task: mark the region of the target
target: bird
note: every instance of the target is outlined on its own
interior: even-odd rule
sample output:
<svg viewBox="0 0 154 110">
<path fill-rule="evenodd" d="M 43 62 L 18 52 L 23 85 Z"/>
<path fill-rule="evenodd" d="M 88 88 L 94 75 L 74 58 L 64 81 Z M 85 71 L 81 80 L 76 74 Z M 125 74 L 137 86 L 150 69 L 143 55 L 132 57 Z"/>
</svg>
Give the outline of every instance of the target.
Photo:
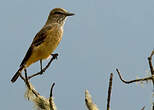
<svg viewBox="0 0 154 110">
<path fill-rule="evenodd" d="M 45 24 L 42 28 L 35 36 L 24 58 L 22 61 L 18 70 L 12 78 L 11 81 L 13 83 L 17 80 L 23 70 L 30 66 L 32 64 L 40 60 L 40 64 L 41 62 L 41 61 L 48 58 L 57 47 L 61 40 L 63 35 L 63 28 L 67 17 L 75 15 L 74 13 L 71 13 L 66 10 L 62 8 L 55 8 L 51 10 L 48 16 L 48 18 Z"/>
</svg>

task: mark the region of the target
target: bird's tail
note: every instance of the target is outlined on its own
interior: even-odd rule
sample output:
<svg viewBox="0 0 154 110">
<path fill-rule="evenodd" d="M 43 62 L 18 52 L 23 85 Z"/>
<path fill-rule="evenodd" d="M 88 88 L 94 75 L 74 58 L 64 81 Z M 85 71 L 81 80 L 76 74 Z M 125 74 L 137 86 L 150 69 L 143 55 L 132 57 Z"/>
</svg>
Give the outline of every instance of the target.
<svg viewBox="0 0 154 110">
<path fill-rule="evenodd" d="M 19 69 L 12 78 L 11 81 L 13 83 L 17 80 L 21 73 L 21 72 L 24 68 L 24 66 L 21 66 Z"/>
</svg>

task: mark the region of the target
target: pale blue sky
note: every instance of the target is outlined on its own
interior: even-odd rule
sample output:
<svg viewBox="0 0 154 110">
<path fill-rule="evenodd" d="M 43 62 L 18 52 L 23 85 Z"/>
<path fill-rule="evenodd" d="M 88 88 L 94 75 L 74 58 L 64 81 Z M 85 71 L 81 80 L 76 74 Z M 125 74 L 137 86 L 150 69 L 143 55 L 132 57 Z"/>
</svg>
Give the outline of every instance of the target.
<svg viewBox="0 0 154 110">
<path fill-rule="evenodd" d="M 119 68 L 124 78 L 129 80 L 137 77 L 135 76 L 143 77 L 147 75 L 146 71 L 149 70 L 147 58 L 154 47 L 154 0 L 73 0 L 0 0 L 0 17 L 1 41 L 0 45 L 1 55 L 0 60 L 1 72 L 0 83 L 1 87 L 0 92 L 0 101 L 1 109 L 6 110 L 31 110 L 33 105 L 32 103 L 24 99 L 25 86 L 22 80 L 20 78 L 14 85 L 10 81 L 11 78 L 17 70 L 34 36 L 41 28 L 44 24 L 51 9 L 58 7 L 64 8 L 71 12 L 74 12 L 76 15 L 68 19 L 64 27 L 64 35 L 62 41 L 55 52 L 59 53 L 58 60 L 53 63 L 49 68 L 44 75 L 32 79 L 31 81 L 35 87 L 43 96 L 48 97 L 50 88 L 52 82 L 56 83 L 54 91 L 55 102 L 59 110 L 84 110 L 86 109 L 84 101 L 84 90 L 88 89 L 92 95 L 94 101 L 98 106 L 102 110 L 106 109 L 107 92 L 109 79 L 109 73 L 113 72 L 114 76 L 113 83 L 113 88 L 111 100 L 111 110 L 140 110 L 145 105 L 147 110 L 149 110 L 152 102 L 152 84 L 150 83 L 144 85 L 144 87 L 135 84 L 125 85 L 120 81 L 114 68 Z M 27 70 L 31 73 L 39 70 L 39 65 L 37 62 Z"/>
</svg>

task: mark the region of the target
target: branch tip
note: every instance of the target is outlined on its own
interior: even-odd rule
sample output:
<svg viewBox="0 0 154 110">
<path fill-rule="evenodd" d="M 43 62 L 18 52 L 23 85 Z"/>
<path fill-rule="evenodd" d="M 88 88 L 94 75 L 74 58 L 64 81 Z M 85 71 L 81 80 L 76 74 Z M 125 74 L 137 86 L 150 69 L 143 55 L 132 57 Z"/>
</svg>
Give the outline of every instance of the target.
<svg viewBox="0 0 154 110">
<path fill-rule="evenodd" d="M 50 92 L 50 99 L 53 95 L 53 87 L 55 86 L 55 82 L 54 82 L 51 87 Z"/>
</svg>

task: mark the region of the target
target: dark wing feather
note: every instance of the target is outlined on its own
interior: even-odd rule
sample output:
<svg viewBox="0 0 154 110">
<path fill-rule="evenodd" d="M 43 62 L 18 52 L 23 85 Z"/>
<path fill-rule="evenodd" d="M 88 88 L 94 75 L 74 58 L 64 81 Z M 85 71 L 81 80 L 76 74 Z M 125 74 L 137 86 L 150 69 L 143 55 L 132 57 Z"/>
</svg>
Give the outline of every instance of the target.
<svg viewBox="0 0 154 110">
<path fill-rule="evenodd" d="M 53 27 L 49 26 L 46 26 L 39 31 L 41 32 L 38 32 L 33 40 L 33 41 L 25 56 L 20 66 L 24 66 L 24 65 L 26 62 L 30 57 L 32 53 L 33 47 L 35 46 L 39 46 L 42 42 L 43 44 L 45 37 L 46 39 L 47 34 L 47 31 L 51 29 Z"/>
<path fill-rule="evenodd" d="M 24 66 L 25 62 L 28 60 L 32 53 L 32 47 L 31 45 L 27 52 L 23 60 L 20 65 L 20 67 Z"/>
<path fill-rule="evenodd" d="M 39 33 L 37 33 L 32 43 L 32 45 L 37 46 L 41 44 L 43 42 L 44 42 L 45 37 L 46 38 L 48 30 L 49 30 L 53 27 L 49 26 L 45 26 L 45 27 L 41 29 Z"/>
</svg>

